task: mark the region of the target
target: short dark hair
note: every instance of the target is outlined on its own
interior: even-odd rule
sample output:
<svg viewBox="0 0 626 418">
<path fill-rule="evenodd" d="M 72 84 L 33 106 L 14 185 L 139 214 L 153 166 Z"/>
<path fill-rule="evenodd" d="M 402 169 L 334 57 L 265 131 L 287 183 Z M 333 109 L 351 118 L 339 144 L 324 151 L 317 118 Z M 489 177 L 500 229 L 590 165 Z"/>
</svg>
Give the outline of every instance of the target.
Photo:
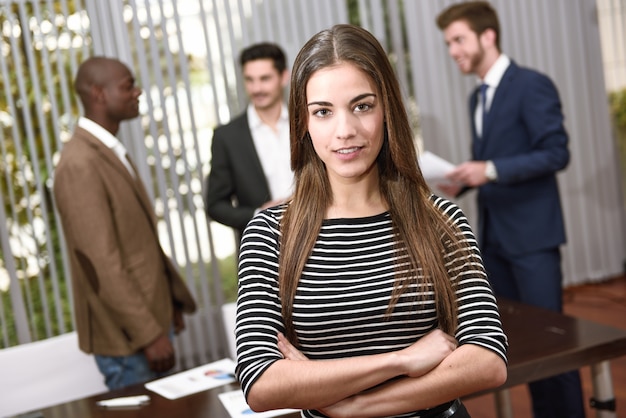
<svg viewBox="0 0 626 418">
<path fill-rule="evenodd" d="M 495 10 L 488 1 L 469 1 L 452 5 L 440 13 L 437 17 L 436 22 L 440 30 L 444 30 L 455 21 L 461 20 L 467 22 L 472 31 L 479 35 L 488 29 L 492 29 L 496 35 L 496 47 L 500 52 L 500 26 L 497 14 Z"/>
<path fill-rule="evenodd" d="M 283 73 L 286 69 L 286 55 L 280 46 L 274 43 L 266 42 L 262 42 L 251 45 L 241 51 L 240 58 L 240 64 L 242 68 L 247 62 L 262 59 L 269 59 L 273 60 L 275 69 L 280 73 Z"/>
</svg>

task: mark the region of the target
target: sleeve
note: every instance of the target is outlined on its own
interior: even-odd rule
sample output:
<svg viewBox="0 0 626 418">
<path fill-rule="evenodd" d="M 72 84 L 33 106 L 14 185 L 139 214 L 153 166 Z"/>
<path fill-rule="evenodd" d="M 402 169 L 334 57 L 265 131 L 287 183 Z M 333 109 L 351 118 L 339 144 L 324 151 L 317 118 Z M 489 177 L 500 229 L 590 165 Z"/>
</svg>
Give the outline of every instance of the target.
<svg viewBox="0 0 626 418">
<path fill-rule="evenodd" d="M 468 255 L 451 254 L 447 256 L 449 266 L 460 257 L 465 257 L 459 270 L 451 273 L 457 284 L 458 325 L 455 337 L 460 345 L 467 344 L 479 345 L 496 353 L 506 362 L 507 339 L 502 327 L 496 299 L 488 281 L 476 240 L 467 219 L 459 207 L 443 198 L 436 198 L 435 202 L 443 212 L 447 214 L 463 236 L 463 240 L 469 245 L 470 251 Z"/>
<path fill-rule="evenodd" d="M 533 71 L 528 73 L 521 104 L 521 122 L 531 145 L 529 151 L 512 156 L 493 159 L 498 175 L 498 183 L 505 184 L 510 184 L 527 181 L 536 178 L 553 174 L 563 169 L 568 165 L 570 157 L 568 146 L 568 136 L 563 124 L 564 118 L 558 92 L 552 81 L 545 75 Z"/>
<path fill-rule="evenodd" d="M 219 127 L 215 132 L 212 142 L 212 146 L 211 169 L 206 181 L 206 195 L 205 200 L 207 213 L 213 220 L 236 229 L 243 230 L 248 222 L 254 215 L 256 208 L 233 205 L 233 198 L 236 193 L 236 187 L 234 183 L 234 174 L 228 147 L 226 141 L 229 139 L 224 136 L 224 132 Z"/>
<path fill-rule="evenodd" d="M 278 220 L 272 216 L 269 209 L 261 212 L 252 219 L 244 232 L 240 249 L 237 309 L 237 316 L 235 329 L 237 353 L 237 365 L 236 372 L 246 399 L 251 387 L 261 374 L 272 364 L 283 357 L 277 347 L 277 332 L 284 332 L 278 286 L 278 247 L 279 243 Z"/>
</svg>

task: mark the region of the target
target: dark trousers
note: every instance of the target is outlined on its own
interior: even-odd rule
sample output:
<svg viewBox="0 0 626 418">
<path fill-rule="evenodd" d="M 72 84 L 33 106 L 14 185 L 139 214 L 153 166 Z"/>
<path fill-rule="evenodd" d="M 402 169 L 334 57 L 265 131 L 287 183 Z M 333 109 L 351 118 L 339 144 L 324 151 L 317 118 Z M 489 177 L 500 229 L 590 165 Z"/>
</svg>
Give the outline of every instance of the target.
<svg viewBox="0 0 626 418">
<path fill-rule="evenodd" d="M 502 247 L 492 240 L 486 240 L 483 246 L 482 252 L 484 264 L 491 284 L 496 295 L 554 311 L 562 312 L 562 286 L 561 257 L 559 248 L 550 249 L 527 254 L 508 254 Z M 530 383 L 529 388 L 532 400 L 534 418 L 580 418 L 585 416 L 580 373 L 576 370 L 556 376 Z"/>
<path fill-rule="evenodd" d="M 585 416 L 580 377 L 578 370 L 576 370 L 549 378 L 534 382 L 528 385 L 532 400 L 533 414 L 535 418 L 543 417 L 564 418 L 580 418 Z"/>
</svg>

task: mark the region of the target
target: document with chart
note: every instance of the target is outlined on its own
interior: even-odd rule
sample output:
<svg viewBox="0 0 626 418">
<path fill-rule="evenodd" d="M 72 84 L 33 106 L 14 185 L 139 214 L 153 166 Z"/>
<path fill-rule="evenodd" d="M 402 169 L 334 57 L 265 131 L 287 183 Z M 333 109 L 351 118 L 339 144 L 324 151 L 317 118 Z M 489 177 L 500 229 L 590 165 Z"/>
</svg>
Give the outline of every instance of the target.
<svg viewBox="0 0 626 418">
<path fill-rule="evenodd" d="M 227 358 L 211 363 L 210 363 L 156 380 L 145 384 L 146 388 L 168 399 L 175 399 L 209 389 L 230 383 L 237 382 L 234 374 L 235 368 L 235 364 L 233 360 Z"/>
</svg>

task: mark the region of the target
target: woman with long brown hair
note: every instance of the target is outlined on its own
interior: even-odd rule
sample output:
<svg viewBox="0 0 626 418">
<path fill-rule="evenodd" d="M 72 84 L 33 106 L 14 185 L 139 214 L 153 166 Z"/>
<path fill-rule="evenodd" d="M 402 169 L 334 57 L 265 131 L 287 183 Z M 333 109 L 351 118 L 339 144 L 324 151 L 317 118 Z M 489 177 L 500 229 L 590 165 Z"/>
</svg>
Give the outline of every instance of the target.
<svg viewBox="0 0 626 418">
<path fill-rule="evenodd" d="M 240 251 L 238 309 L 236 329 L 238 377 L 249 405 L 256 411 L 284 408 L 302 409 L 305 417 L 339 416 L 468 417 L 458 397 L 500 385 L 506 378 L 506 339 L 500 323 L 496 302 L 488 283 L 474 236 L 462 211 L 449 201 L 432 195 L 418 167 L 413 137 L 395 74 L 381 45 L 368 31 L 352 25 L 337 25 L 314 36 L 302 49 L 294 62 L 289 102 L 292 169 L 295 175 L 295 192 L 290 202 L 258 213 L 245 230 Z"/>
</svg>

